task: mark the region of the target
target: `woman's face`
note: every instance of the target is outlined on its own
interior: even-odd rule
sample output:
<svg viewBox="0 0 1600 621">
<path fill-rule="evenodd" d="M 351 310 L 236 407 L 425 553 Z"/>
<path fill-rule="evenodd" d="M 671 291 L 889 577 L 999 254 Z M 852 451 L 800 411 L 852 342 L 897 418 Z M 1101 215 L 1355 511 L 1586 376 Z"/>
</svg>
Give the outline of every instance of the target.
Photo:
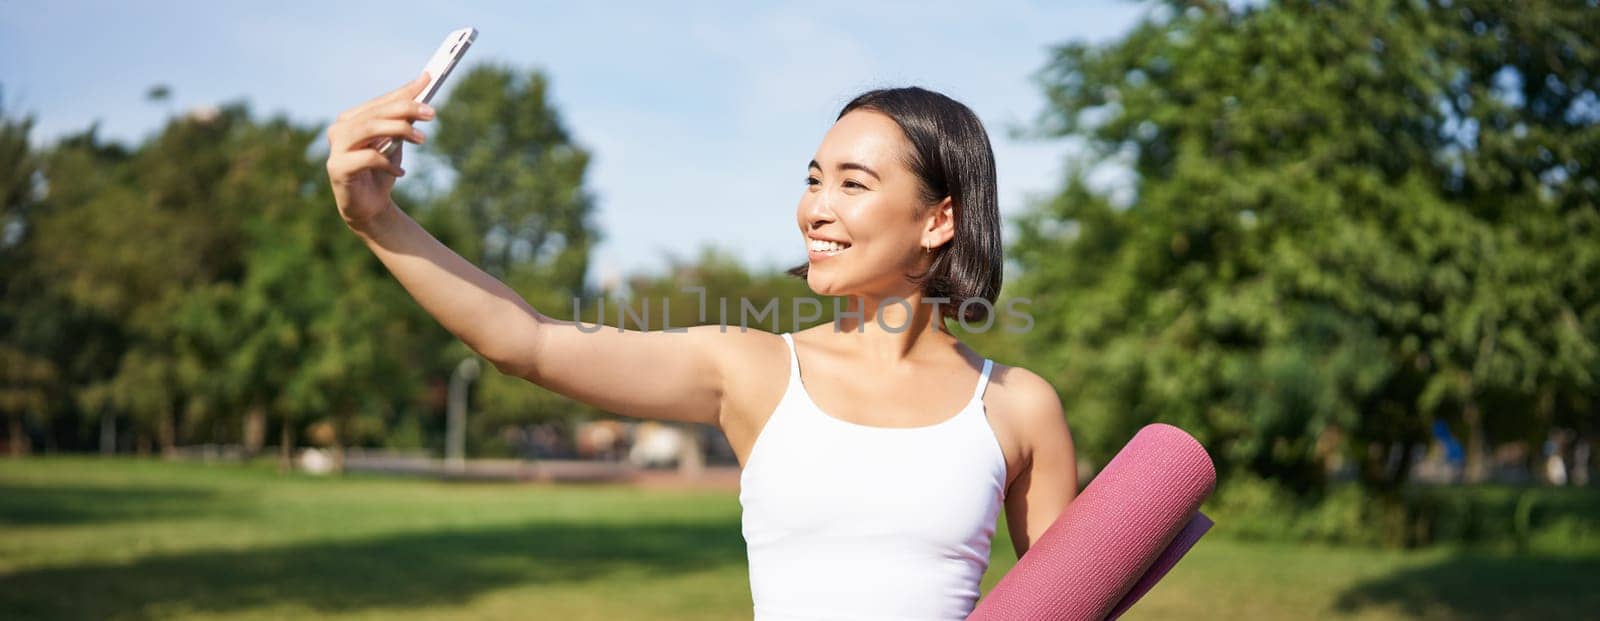
<svg viewBox="0 0 1600 621">
<path fill-rule="evenodd" d="M 797 220 L 808 249 L 809 269 L 808 282 L 813 291 L 823 295 L 909 295 L 906 274 L 920 270 L 925 242 L 938 246 L 944 237 L 930 228 L 932 213 L 923 203 L 921 182 L 905 164 L 910 146 L 899 126 L 889 117 L 879 112 L 858 109 L 843 116 L 827 133 L 808 168 L 806 187 L 797 208 Z"/>
</svg>

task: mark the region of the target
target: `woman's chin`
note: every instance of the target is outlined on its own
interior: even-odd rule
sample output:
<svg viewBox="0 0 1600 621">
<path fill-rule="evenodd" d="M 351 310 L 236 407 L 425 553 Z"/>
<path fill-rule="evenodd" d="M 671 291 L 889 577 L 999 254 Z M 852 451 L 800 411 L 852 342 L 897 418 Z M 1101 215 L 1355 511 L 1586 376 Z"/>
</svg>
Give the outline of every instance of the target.
<svg viewBox="0 0 1600 621">
<path fill-rule="evenodd" d="M 835 279 L 825 276 L 820 276 L 814 272 L 809 272 L 807 280 L 809 288 L 816 294 L 824 296 L 840 296 L 842 288 Z"/>
</svg>

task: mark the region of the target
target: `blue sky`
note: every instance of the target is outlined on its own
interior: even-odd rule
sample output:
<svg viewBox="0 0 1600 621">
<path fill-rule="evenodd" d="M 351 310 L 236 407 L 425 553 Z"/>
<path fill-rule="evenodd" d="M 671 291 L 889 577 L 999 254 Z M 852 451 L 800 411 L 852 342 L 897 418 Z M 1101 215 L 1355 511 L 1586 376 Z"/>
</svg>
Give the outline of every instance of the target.
<svg viewBox="0 0 1600 621">
<path fill-rule="evenodd" d="M 850 3 L 588 3 L 494 2 L 460 8 L 444 2 L 193 2 L 133 3 L 0 0 L 0 82 L 6 110 L 36 117 L 35 141 L 48 142 L 99 120 L 103 137 L 134 142 L 155 132 L 170 113 L 243 99 L 260 115 L 283 113 L 302 122 L 324 124 L 339 112 L 412 78 L 446 32 L 468 24 L 481 30 L 466 65 L 489 61 L 545 71 L 552 79 L 553 98 L 577 140 L 595 153 L 587 184 L 598 200 L 597 221 L 605 237 L 594 256 L 591 281 L 657 266 L 667 253 L 688 257 L 709 242 L 729 249 L 753 266 L 786 266 L 805 260 L 794 217 L 807 163 L 840 106 L 868 88 L 914 84 L 943 92 L 973 108 L 985 122 L 995 145 L 1003 214 L 1013 214 L 1055 186 L 1072 144 L 1013 139 L 1008 129 L 1031 120 L 1044 106 L 1030 76 L 1046 62 L 1049 46 L 1070 40 L 1102 41 L 1118 36 L 1153 9 L 1148 4 L 1124 2 Z M 156 82 L 173 87 L 169 104 L 147 103 L 143 93 Z"/>
</svg>

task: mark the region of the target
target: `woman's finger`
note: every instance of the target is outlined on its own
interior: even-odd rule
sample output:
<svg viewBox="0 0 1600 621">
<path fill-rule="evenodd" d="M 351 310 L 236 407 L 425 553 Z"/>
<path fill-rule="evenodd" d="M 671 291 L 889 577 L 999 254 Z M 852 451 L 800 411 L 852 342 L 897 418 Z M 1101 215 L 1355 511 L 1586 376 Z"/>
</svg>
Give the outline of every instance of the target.
<svg viewBox="0 0 1600 621">
<path fill-rule="evenodd" d="M 371 116 L 378 118 L 393 119 L 404 119 L 410 121 L 423 121 L 432 120 L 435 116 L 436 112 L 431 106 L 408 99 L 388 102 L 371 110 Z"/>
<path fill-rule="evenodd" d="M 376 107 L 394 101 L 414 100 L 416 96 L 428 85 L 429 75 L 424 70 L 419 76 L 394 90 L 372 99 L 346 112 L 343 118 L 354 118 Z"/>
<path fill-rule="evenodd" d="M 377 170 L 397 177 L 405 175 L 404 169 L 396 162 L 372 149 L 365 149 L 337 155 L 330 159 L 328 167 L 331 175 L 348 177 L 365 170 Z"/>
<path fill-rule="evenodd" d="M 371 146 L 381 138 L 386 137 L 405 140 L 420 145 L 426 137 L 412 126 L 408 120 L 370 118 L 369 119 L 352 121 L 347 129 L 336 137 L 338 150 L 352 151 Z"/>
</svg>

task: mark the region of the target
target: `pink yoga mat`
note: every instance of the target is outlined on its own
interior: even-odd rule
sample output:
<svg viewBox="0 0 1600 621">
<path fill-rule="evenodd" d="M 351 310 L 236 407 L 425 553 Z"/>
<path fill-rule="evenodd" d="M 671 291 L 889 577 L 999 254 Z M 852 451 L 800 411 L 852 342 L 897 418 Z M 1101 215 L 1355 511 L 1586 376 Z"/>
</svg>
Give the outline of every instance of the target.
<svg viewBox="0 0 1600 621">
<path fill-rule="evenodd" d="M 979 604 L 967 621 L 1099 620 L 1116 618 L 1154 585 L 1212 525 L 1197 509 L 1215 488 L 1215 469 L 1201 444 L 1182 430 L 1166 424 L 1152 424 L 1141 429 L 1089 484 Z"/>
</svg>

